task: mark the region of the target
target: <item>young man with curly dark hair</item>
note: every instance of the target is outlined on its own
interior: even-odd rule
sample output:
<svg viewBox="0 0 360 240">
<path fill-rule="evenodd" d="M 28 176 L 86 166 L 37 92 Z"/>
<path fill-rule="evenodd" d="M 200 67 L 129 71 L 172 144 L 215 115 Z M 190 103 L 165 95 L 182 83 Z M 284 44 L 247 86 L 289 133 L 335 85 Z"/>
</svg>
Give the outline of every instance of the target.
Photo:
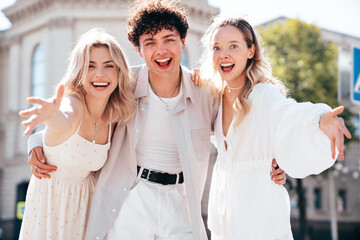
<svg viewBox="0 0 360 240">
<path fill-rule="evenodd" d="M 100 174 L 92 208 L 87 233 L 87 240 L 99 235 L 101 240 L 107 232 L 106 239 L 207 239 L 201 213 L 201 201 L 206 179 L 210 152 L 210 134 L 216 115 L 218 103 L 206 90 L 195 86 L 191 81 L 191 72 L 180 65 L 188 28 L 188 24 L 184 10 L 173 1 L 147 1 L 135 6 L 130 11 L 127 30 L 129 39 L 146 64 L 132 69 L 135 82 L 135 97 L 138 102 L 136 117 L 127 126 L 125 139 L 120 147 L 116 142 L 116 138 L 119 134 L 115 132 L 107 162 Z"/>
</svg>

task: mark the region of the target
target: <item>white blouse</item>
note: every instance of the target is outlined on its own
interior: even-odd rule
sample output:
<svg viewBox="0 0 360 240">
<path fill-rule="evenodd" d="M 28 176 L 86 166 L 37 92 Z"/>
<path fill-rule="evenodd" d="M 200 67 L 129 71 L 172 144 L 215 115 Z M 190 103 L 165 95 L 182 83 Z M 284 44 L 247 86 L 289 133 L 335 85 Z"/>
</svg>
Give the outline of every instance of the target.
<svg viewBox="0 0 360 240">
<path fill-rule="evenodd" d="M 218 152 L 217 160 L 214 167 L 209 200 L 208 221 L 209 229 L 217 235 L 225 229 L 226 239 L 276 239 L 290 233 L 291 237 L 290 216 L 290 203 L 288 194 L 285 188 L 274 183 L 270 176 L 272 159 L 276 158 L 279 165 L 289 176 L 296 178 L 303 178 L 311 174 L 318 174 L 334 164 L 331 154 L 330 142 L 326 135 L 319 129 L 319 121 L 321 114 L 330 111 L 330 107 L 324 104 L 298 103 L 291 99 L 284 97 L 274 85 L 267 83 L 260 83 L 255 86 L 249 97 L 251 105 L 250 111 L 239 126 L 235 127 L 234 118 L 225 137 L 222 128 L 222 102 L 220 105 L 215 126 L 215 133 Z M 229 148 L 225 149 L 225 140 Z"/>
</svg>

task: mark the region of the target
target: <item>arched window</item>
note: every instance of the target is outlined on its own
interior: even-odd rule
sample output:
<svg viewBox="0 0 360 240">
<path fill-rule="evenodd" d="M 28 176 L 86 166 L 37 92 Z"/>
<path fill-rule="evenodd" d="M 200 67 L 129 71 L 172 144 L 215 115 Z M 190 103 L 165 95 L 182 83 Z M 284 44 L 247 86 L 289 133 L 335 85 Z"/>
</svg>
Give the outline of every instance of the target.
<svg viewBox="0 0 360 240">
<path fill-rule="evenodd" d="M 190 67 L 187 65 L 189 64 L 188 61 L 188 54 L 186 50 L 185 48 L 182 52 L 181 66 L 182 65 L 186 67 Z"/>
<path fill-rule="evenodd" d="M 29 95 L 44 98 L 46 97 L 46 84 L 45 86 L 46 78 L 46 65 L 45 49 L 43 45 L 39 43 L 36 47 L 32 57 L 32 66 L 31 87 L 31 94 Z"/>
</svg>

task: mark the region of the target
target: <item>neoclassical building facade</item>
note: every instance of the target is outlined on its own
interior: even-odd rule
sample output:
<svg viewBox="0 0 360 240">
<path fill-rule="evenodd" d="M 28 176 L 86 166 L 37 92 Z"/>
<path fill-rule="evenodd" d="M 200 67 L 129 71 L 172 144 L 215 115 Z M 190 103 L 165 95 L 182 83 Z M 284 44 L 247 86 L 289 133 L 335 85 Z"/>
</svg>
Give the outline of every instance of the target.
<svg viewBox="0 0 360 240">
<path fill-rule="evenodd" d="M 11 28 L 0 33 L 0 98 L 0 110 L 1 114 L 0 123 L 0 226 L 3 230 L 3 237 L 8 240 L 16 233 L 21 215 L 21 206 L 16 204 L 22 201 L 23 195 L 31 175 L 27 160 L 26 143 L 28 139 L 22 135 L 24 129 L 21 125 L 22 119 L 18 115 L 19 110 L 29 107 L 25 97 L 33 95 L 44 97 L 48 97 L 53 95 L 55 87 L 64 75 L 67 65 L 67 59 L 79 36 L 90 29 L 96 27 L 102 28 L 117 38 L 129 60 L 131 65 L 144 63 L 127 39 L 125 30 L 128 7 L 132 1 L 119 0 L 17 0 L 15 4 L 3 10 L 6 16 L 12 24 Z M 179 2 L 188 9 L 190 30 L 189 28 L 182 64 L 191 68 L 195 67 L 201 55 L 200 40 L 209 24 L 211 17 L 219 13 L 219 9 L 209 6 L 206 0 L 183 0 Z"/>
</svg>

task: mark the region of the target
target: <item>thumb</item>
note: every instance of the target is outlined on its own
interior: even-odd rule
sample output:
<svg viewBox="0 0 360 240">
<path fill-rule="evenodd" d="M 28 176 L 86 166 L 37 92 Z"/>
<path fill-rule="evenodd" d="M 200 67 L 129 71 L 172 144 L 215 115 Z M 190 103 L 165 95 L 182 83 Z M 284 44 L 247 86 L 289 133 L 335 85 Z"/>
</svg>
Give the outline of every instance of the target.
<svg viewBox="0 0 360 240">
<path fill-rule="evenodd" d="M 340 106 L 332 110 L 333 115 L 336 116 L 340 114 L 344 111 L 344 107 L 342 106 Z"/>
<path fill-rule="evenodd" d="M 57 89 L 56 97 L 55 101 L 57 102 L 55 103 L 60 103 L 62 98 L 64 94 L 65 87 L 64 84 L 60 84 Z"/>
</svg>

